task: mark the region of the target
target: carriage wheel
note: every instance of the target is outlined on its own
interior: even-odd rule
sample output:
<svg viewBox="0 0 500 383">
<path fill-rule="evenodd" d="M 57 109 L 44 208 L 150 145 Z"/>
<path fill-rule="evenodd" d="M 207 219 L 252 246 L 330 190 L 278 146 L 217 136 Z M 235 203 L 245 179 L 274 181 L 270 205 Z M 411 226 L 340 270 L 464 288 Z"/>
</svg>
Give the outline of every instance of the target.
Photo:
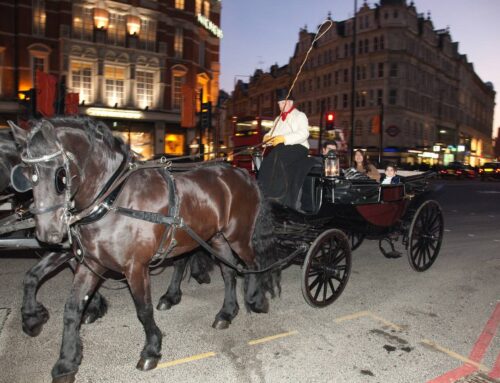
<svg viewBox="0 0 500 383">
<path fill-rule="evenodd" d="M 427 270 L 435 261 L 439 253 L 442 241 L 444 223 L 442 211 L 440 206 L 435 200 L 428 200 L 419 207 L 414 215 L 409 229 L 407 250 L 409 262 L 412 268 L 416 271 L 421 272 Z"/>
<path fill-rule="evenodd" d="M 350 231 L 346 233 L 347 236 L 351 247 L 351 251 L 353 251 L 357 249 L 362 243 L 364 239 L 364 234 L 363 234 L 356 232 L 352 232 Z"/>
<path fill-rule="evenodd" d="M 340 296 L 344 289 L 350 276 L 351 266 L 351 251 L 348 238 L 343 232 L 337 229 L 332 229 L 324 232 L 313 242 L 305 258 L 302 270 L 302 279 L 301 283 L 302 293 L 307 303 L 314 307 L 324 307 L 332 303 Z"/>
</svg>

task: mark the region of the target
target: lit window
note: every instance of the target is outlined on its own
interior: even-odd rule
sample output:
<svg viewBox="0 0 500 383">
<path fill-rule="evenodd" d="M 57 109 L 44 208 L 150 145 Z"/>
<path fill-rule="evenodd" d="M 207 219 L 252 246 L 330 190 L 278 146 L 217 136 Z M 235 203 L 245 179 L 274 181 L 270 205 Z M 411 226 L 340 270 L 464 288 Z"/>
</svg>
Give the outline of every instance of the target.
<svg viewBox="0 0 500 383">
<path fill-rule="evenodd" d="M 43 36 L 45 33 L 46 16 L 45 7 L 45 0 L 32 0 L 33 23 L 33 35 L 39 35 Z"/>
<path fill-rule="evenodd" d="M 126 30 L 125 17 L 122 15 L 111 13 L 109 19 L 109 23 L 107 31 L 107 39 L 108 43 L 120 46 L 125 46 L 125 32 Z"/>
<path fill-rule="evenodd" d="M 204 1 L 204 15 L 206 18 L 210 18 L 210 2 L 208 1 Z"/>
<path fill-rule="evenodd" d="M 196 0 L 195 5 L 195 14 L 201 14 L 202 6 L 202 0 Z"/>
<path fill-rule="evenodd" d="M 136 71 L 136 91 L 137 101 L 140 108 L 150 107 L 153 106 L 154 88 L 154 73 L 140 70 Z"/>
<path fill-rule="evenodd" d="M 174 74 L 173 77 L 173 94 L 172 109 L 176 110 L 180 110 L 182 105 L 183 98 L 182 97 L 182 85 L 184 84 L 185 80 L 185 76 L 181 75 L 178 75 Z"/>
<path fill-rule="evenodd" d="M 175 30 L 174 50 L 176 59 L 177 58 L 182 58 L 183 54 L 183 29 L 179 27 Z"/>
<path fill-rule="evenodd" d="M 92 93 L 93 95 L 92 76 L 93 78 L 92 64 L 88 63 L 76 62 L 71 63 L 71 86 L 72 91 L 79 94 L 79 100 L 90 104 L 93 100 Z"/>
<path fill-rule="evenodd" d="M 156 45 L 156 22 L 153 20 L 141 18 L 140 39 L 140 45 L 141 49 L 149 50 L 154 52 Z"/>
<path fill-rule="evenodd" d="M 184 0 L 175 0 L 175 8 L 180 9 L 184 9 Z"/>
<path fill-rule="evenodd" d="M 93 41 L 93 26 L 94 28 L 93 19 L 93 14 L 91 8 L 84 8 L 80 5 L 73 5 L 73 27 L 72 36 L 75 38 L 88 41 Z"/>
<path fill-rule="evenodd" d="M 125 68 L 117 67 L 105 66 L 105 99 L 107 104 L 111 106 L 119 105 L 124 107 L 125 103 Z"/>
</svg>

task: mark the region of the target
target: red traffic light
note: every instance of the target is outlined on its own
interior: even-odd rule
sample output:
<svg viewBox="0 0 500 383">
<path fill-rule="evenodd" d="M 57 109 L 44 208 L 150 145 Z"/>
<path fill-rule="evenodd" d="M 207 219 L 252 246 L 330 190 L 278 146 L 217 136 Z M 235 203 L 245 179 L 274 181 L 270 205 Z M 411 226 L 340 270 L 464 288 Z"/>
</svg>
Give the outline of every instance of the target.
<svg viewBox="0 0 500 383">
<path fill-rule="evenodd" d="M 327 112 L 326 120 L 329 122 L 333 122 L 335 118 L 335 114 L 333 112 L 329 112 L 328 114 Z"/>
</svg>

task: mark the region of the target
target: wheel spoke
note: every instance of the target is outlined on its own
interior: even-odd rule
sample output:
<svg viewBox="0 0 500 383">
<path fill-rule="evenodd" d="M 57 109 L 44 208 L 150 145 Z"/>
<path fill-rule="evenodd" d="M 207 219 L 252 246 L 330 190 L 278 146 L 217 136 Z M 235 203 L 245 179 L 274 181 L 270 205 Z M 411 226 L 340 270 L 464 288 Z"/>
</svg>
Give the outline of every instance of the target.
<svg viewBox="0 0 500 383">
<path fill-rule="evenodd" d="M 324 281 L 325 280 L 321 279 L 317 289 L 314 296 L 314 300 L 318 300 L 317 299 L 319 295 L 319 294 L 323 288 L 324 286 Z"/>
<path fill-rule="evenodd" d="M 321 275 L 318 275 L 309 286 L 309 290 L 311 290 L 312 291 L 315 286 L 319 283 L 322 277 Z"/>
<path fill-rule="evenodd" d="M 337 266 L 339 262 L 340 263 L 343 259 L 345 259 L 347 254 L 343 252 L 338 258 L 334 259 L 333 263 L 332 261 L 333 266 Z"/>
<path fill-rule="evenodd" d="M 331 289 L 333 294 L 335 294 L 336 291 L 332 281 L 331 279 L 332 278 L 328 279 L 328 283 Z"/>
</svg>

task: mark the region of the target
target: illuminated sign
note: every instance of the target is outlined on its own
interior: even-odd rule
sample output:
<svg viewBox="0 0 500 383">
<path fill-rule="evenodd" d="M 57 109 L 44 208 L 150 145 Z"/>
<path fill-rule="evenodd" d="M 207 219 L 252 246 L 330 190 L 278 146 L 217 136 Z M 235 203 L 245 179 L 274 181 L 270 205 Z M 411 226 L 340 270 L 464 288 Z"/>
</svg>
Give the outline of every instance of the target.
<svg viewBox="0 0 500 383">
<path fill-rule="evenodd" d="M 221 29 L 215 24 L 207 18 L 201 14 L 198 14 L 197 17 L 198 22 L 209 31 L 214 35 L 220 39 L 224 38 L 223 37 L 223 33 Z"/>
<path fill-rule="evenodd" d="M 430 152 L 424 152 L 420 154 L 417 155 L 420 157 L 429 158 L 438 159 L 439 157 L 440 156 L 436 153 Z"/>
<path fill-rule="evenodd" d="M 435 152 L 439 152 L 441 149 L 442 148 L 438 145 L 434 145 L 436 146 L 433 146 L 433 151 Z"/>
<path fill-rule="evenodd" d="M 100 117 L 118 118 L 131 119 L 140 119 L 144 117 L 143 113 L 141 111 L 133 110 L 116 109 L 108 108 L 99 108 L 91 107 L 86 110 L 86 114 L 91 116 Z"/>
<path fill-rule="evenodd" d="M 465 145 L 458 145 L 457 147 L 457 151 L 460 152 L 464 152 L 465 150 Z"/>
</svg>

